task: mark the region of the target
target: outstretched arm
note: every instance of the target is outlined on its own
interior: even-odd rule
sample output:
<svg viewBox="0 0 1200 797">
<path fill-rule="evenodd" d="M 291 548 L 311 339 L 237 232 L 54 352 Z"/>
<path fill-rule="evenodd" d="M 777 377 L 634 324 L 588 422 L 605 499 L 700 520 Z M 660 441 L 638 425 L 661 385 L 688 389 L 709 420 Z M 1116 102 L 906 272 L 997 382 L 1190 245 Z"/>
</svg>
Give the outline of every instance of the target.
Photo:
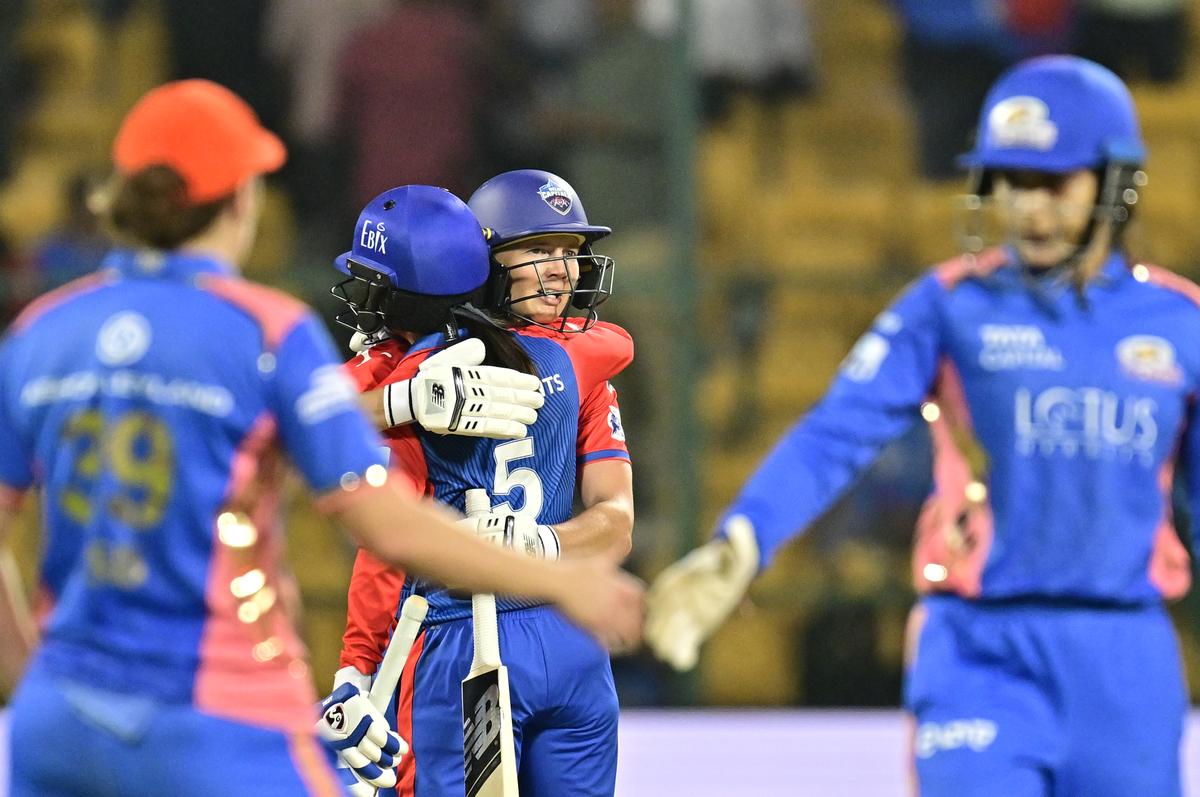
<svg viewBox="0 0 1200 797">
<path fill-rule="evenodd" d="M 8 546 L 8 540 L 15 521 L 16 510 L 0 508 L 0 638 L 5 642 L 0 647 L 0 692 L 11 694 L 24 670 L 37 640 L 36 625 L 21 587 L 20 578 L 15 561 Z"/>
</svg>

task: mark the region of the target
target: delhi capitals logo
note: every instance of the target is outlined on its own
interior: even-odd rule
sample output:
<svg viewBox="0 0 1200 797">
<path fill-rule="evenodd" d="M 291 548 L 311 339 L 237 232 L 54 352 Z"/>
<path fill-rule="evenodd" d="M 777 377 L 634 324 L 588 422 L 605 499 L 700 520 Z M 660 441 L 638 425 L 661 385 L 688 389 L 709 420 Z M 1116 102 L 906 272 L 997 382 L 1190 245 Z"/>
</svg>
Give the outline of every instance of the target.
<svg viewBox="0 0 1200 797">
<path fill-rule="evenodd" d="M 573 201 L 566 189 L 551 181 L 538 188 L 538 194 L 548 206 L 561 215 L 566 216 L 572 208 Z"/>
</svg>

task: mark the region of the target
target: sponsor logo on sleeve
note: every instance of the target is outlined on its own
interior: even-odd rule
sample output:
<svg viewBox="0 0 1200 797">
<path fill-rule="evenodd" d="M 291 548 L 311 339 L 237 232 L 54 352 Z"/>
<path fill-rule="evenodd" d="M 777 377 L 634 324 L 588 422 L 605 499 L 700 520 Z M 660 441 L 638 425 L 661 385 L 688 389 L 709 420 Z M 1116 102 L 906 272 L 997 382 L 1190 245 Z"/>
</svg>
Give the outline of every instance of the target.
<svg viewBox="0 0 1200 797">
<path fill-rule="evenodd" d="M 326 365 L 312 371 L 309 388 L 296 400 L 296 412 L 301 422 L 307 425 L 314 425 L 336 415 L 354 408 L 357 400 L 355 388 L 339 365 Z"/>
<path fill-rule="evenodd" d="M 617 406 L 613 405 L 609 407 L 608 420 L 608 424 L 612 439 L 624 442 L 626 438 L 622 423 L 620 411 Z"/>
<path fill-rule="evenodd" d="M 883 362 L 890 351 L 890 342 L 881 335 L 874 332 L 868 332 L 860 338 L 841 365 L 841 373 L 847 378 L 853 381 L 863 383 L 869 382 L 875 378 Z"/>
</svg>

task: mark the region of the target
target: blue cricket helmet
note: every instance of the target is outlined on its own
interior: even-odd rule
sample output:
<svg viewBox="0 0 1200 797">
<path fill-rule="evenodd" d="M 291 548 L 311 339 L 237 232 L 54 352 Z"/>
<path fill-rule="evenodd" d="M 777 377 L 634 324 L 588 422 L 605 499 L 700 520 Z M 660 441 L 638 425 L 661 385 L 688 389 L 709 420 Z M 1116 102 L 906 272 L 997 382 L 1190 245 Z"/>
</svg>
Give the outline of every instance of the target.
<svg viewBox="0 0 1200 797">
<path fill-rule="evenodd" d="M 350 276 L 352 262 L 364 266 L 386 277 L 393 288 L 427 296 L 455 296 L 475 291 L 483 286 L 489 275 L 489 249 L 479 222 L 465 203 L 445 189 L 424 185 L 408 185 L 387 190 L 369 202 L 358 216 L 352 249 L 335 258 L 335 267 Z"/>
<path fill-rule="evenodd" d="M 333 265 L 348 277 L 334 285 L 330 291 L 348 306 L 337 318 L 338 323 L 370 336 L 384 329 L 428 333 L 446 326 L 455 307 L 483 300 L 491 270 L 490 251 L 480 224 L 465 203 L 445 189 L 424 185 L 409 185 L 388 190 L 373 199 L 360 213 L 355 229 L 352 249 L 336 258 Z"/>
<path fill-rule="evenodd" d="M 1087 168 L 1102 168 L 1114 162 L 1137 167 L 1145 161 L 1145 150 L 1132 97 L 1123 82 L 1108 69 L 1083 58 L 1059 55 L 1034 58 L 1017 64 L 1004 73 L 993 86 L 984 103 L 973 149 L 959 158 L 960 165 L 972 169 L 1025 169 L 1056 174 Z"/>
<path fill-rule="evenodd" d="M 578 195 L 568 182 L 549 172 L 533 169 L 523 169 L 503 173 L 487 181 L 474 192 L 467 203 L 485 229 L 490 230 L 488 241 L 492 248 L 498 248 L 523 238 L 548 234 L 578 234 L 587 246 L 611 233 L 611 227 L 590 224 Z"/>
</svg>

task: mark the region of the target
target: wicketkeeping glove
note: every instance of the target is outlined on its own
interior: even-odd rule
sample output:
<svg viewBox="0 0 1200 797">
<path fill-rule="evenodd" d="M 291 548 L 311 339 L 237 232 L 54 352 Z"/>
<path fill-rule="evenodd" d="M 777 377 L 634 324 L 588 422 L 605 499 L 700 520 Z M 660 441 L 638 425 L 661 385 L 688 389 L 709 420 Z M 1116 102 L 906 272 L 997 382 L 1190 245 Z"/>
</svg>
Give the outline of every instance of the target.
<svg viewBox="0 0 1200 797">
<path fill-rule="evenodd" d="M 476 338 L 470 338 L 447 348 L 423 361 L 412 378 L 385 386 L 383 399 L 385 420 L 389 428 L 414 421 L 428 431 L 441 434 L 508 439 L 527 437 L 528 427 L 537 420 L 537 410 L 545 403 L 540 379 L 536 376 L 505 368 L 481 365 L 487 353 L 483 342 Z"/>
<path fill-rule="evenodd" d="M 340 684 L 320 705 L 321 717 L 316 726 L 319 735 L 337 752 L 339 759 L 345 762 L 359 778 L 376 788 L 392 788 L 396 783 L 395 769 L 402 755 L 408 751 L 408 746 L 389 726 L 386 720 L 372 705 L 367 694 L 353 683 Z"/>
<path fill-rule="evenodd" d="M 510 513 L 493 511 L 484 515 L 469 517 L 458 522 L 465 528 L 495 545 L 508 548 L 531 558 L 557 561 L 561 556 L 561 549 L 557 533 L 552 526 L 541 524 L 527 517 Z"/>
<path fill-rule="evenodd" d="M 724 526 L 725 535 L 697 548 L 661 573 L 647 592 L 647 613 L 644 636 L 647 644 L 656 655 L 679 671 L 690 670 L 697 663 L 700 646 L 739 604 L 758 570 L 759 550 L 752 525 L 743 515 L 730 517 Z"/>
</svg>

